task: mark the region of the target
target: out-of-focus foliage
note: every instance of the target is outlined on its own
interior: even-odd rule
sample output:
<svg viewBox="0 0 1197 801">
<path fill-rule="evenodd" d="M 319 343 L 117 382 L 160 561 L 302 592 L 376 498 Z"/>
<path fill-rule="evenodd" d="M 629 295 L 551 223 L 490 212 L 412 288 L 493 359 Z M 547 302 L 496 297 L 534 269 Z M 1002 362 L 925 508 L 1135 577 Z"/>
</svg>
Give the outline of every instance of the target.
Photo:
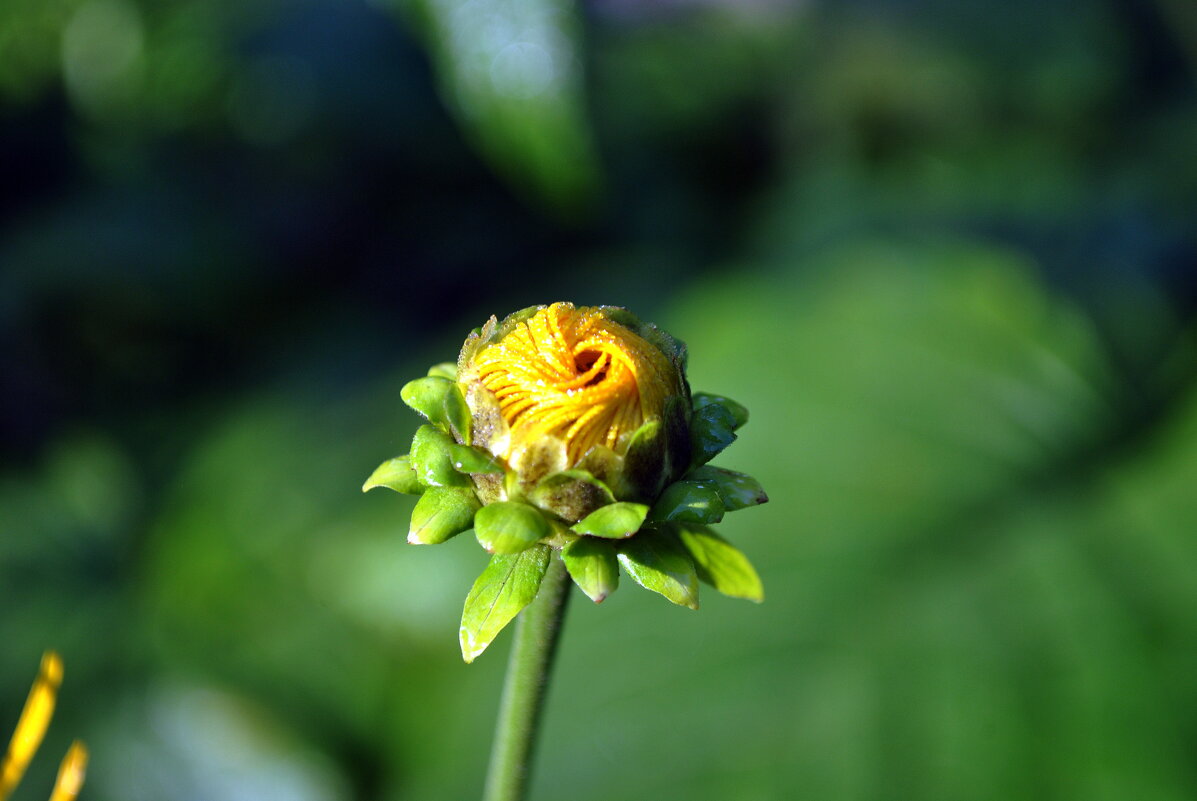
<svg viewBox="0 0 1197 801">
<path fill-rule="evenodd" d="M 402 380 L 455 350 L 466 331 L 490 314 L 555 300 L 624 304 L 689 341 L 693 385 L 740 399 L 753 413 L 726 465 L 759 476 L 772 502 L 727 519 L 728 534 L 757 564 L 769 594 L 760 608 L 714 597 L 694 616 L 644 592 L 571 607 L 532 794 L 541 799 L 1191 799 L 1197 792 L 1192 752 L 1197 721 L 1197 322 L 1197 160 L 1197 40 L 1185 2 L 775 2 L 411 3 L 14 0 L 0 5 L 0 691 L 0 731 L 11 729 L 39 653 L 56 647 L 69 669 L 45 749 L 61 753 L 76 735 L 92 747 L 88 799 L 466 799 L 479 791 L 503 666 L 502 654 L 464 667 L 452 633 L 482 552 L 464 541 L 429 550 L 404 544 L 410 499 L 359 494 L 361 475 L 409 443 L 416 424 L 398 400 Z M 54 766 L 37 764 L 21 790 L 45 797 Z"/>
<path fill-rule="evenodd" d="M 408 15 L 418 21 L 433 54 L 445 100 L 498 170 L 558 208 L 572 214 L 593 201 L 592 195 L 597 191 L 598 171 L 585 112 L 577 9 L 567 0 L 411 0 Z"/>
</svg>

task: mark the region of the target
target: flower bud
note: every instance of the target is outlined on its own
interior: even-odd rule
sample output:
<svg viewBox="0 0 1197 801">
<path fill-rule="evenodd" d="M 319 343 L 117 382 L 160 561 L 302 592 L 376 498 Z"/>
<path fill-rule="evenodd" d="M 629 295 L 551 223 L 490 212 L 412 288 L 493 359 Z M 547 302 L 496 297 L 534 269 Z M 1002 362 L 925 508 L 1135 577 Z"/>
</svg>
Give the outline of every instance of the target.
<svg viewBox="0 0 1197 801">
<path fill-rule="evenodd" d="M 757 481 L 746 475 L 706 464 L 733 441 L 749 413 L 727 397 L 691 392 L 685 375 L 686 348 L 679 340 L 621 308 L 556 304 L 526 308 L 500 321 L 494 317 L 467 337 L 456 363 L 441 363 L 403 388 L 401 399 L 428 421 L 415 434 L 410 453 L 384 462 L 367 481 L 362 490 L 381 486 L 418 496 L 407 540 L 415 544 L 438 544 L 472 527 L 479 542 L 494 557 L 468 596 L 461 626 L 463 656 L 470 662 L 533 596 L 550 559 L 560 557 L 579 588 L 598 603 L 617 587 L 620 566 L 639 584 L 681 605 L 696 608 L 699 579 L 727 595 L 762 600 L 760 580 L 745 556 L 707 527 L 727 514 L 768 500 Z M 515 581 L 520 589 L 505 591 L 497 583 Z"/>
<path fill-rule="evenodd" d="M 515 495 L 534 496 L 538 505 L 572 524 L 608 501 L 604 489 L 616 500 L 649 502 L 689 465 L 690 391 L 684 375 L 685 347 L 661 330 L 643 323 L 625 310 L 608 307 L 576 308 L 567 302 L 520 311 L 499 323 L 493 318 L 481 331 L 468 337 L 459 358 L 457 379 L 475 422 L 473 443 L 508 465 L 515 479 L 508 484 L 491 475 L 474 478 L 481 496 L 490 501 Z M 575 474 L 569 480 L 543 481 L 568 470 Z"/>
</svg>

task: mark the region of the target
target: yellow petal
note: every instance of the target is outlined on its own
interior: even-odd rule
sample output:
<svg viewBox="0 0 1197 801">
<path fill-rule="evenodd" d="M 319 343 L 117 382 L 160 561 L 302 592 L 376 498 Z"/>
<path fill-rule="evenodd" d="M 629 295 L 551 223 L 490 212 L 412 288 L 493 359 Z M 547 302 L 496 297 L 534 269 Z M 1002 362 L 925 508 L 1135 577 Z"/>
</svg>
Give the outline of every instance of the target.
<svg viewBox="0 0 1197 801">
<path fill-rule="evenodd" d="M 494 394 L 512 434 L 504 458 L 511 456 L 522 445 L 550 435 L 565 441 L 570 465 L 576 464 L 595 444 L 617 450 L 630 434 L 649 418 L 660 415 L 667 397 L 680 391 L 680 378 L 666 356 L 655 346 L 627 328 L 607 318 L 601 309 L 556 302 L 516 326 L 503 339 L 479 350 L 472 363 L 482 384 Z"/>
<path fill-rule="evenodd" d="M 0 801 L 6 800 L 22 778 L 28 765 L 43 739 L 54 710 L 57 692 L 62 680 L 63 672 L 62 662 L 57 653 L 51 651 L 44 654 L 38 676 L 33 685 L 0 768 Z"/>
<path fill-rule="evenodd" d="M 50 801 L 74 801 L 78 795 L 84 780 L 88 758 L 88 751 L 81 741 L 75 740 L 69 749 L 60 766 Z"/>
</svg>

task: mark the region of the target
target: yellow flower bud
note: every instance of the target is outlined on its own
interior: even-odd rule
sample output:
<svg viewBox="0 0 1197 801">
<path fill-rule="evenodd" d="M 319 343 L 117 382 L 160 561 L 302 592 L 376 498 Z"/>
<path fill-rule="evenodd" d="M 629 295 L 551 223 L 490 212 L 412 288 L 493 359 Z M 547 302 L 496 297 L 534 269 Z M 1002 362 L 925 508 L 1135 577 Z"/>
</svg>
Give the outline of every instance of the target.
<svg viewBox="0 0 1197 801">
<path fill-rule="evenodd" d="M 455 364 L 444 361 L 402 387 L 400 399 L 427 421 L 415 432 L 410 453 L 384 461 L 365 482 L 363 490 L 382 487 L 419 497 L 412 514 L 407 541 L 414 544 L 438 544 L 471 529 L 492 560 L 467 597 L 459 633 L 464 659 L 471 662 L 535 595 L 556 558 L 587 596 L 599 603 L 617 588 L 620 566 L 638 584 L 690 609 L 698 607 L 698 581 L 706 581 L 727 595 L 759 601 L 764 596 L 760 581 L 746 557 L 707 527 L 728 513 L 767 501 L 763 488 L 749 476 L 707 464 L 734 440 L 749 416 L 746 408 L 725 396 L 691 392 L 685 375 L 686 349 L 681 341 L 619 306 L 577 307 L 567 302 L 518 310 L 501 321 L 494 316 L 467 337 Z"/>
<path fill-rule="evenodd" d="M 682 375 L 661 350 L 625 326 L 611 320 L 604 308 L 576 307 L 568 303 L 554 303 L 517 324 L 499 340 L 478 350 L 472 365 L 483 386 L 494 394 L 511 435 L 494 454 L 510 461 L 521 446 L 551 435 L 565 443 L 568 465 L 575 465 L 594 445 L 602 445 L 622 455 L 631 436 L 646 420 L 661 416 L 667 397 L 682 394 Z"/>
</svg>

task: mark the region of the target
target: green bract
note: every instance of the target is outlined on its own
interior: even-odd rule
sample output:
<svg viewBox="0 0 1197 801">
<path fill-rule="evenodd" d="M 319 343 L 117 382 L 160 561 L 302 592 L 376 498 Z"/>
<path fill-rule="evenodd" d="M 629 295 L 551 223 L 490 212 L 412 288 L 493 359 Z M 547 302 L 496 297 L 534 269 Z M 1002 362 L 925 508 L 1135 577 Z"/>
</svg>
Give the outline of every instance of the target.
<svg viewBox="0 0 1197 801">
<path fill-rule="evenodd" d="M 417 429 L 409 453 L 381 463 L 362 488 L 382 487 L 418 496 L 407 538 L 413 544 L 439 544 L 473 527 L 477 541 L 493 556 L 468 596 L 461 624 L 461 649 L 466 662 L 472 661 L 535 596 L 550 559 L 561 558 L 570 576 L 587 596 L 599 603 L 618 588 L 619 565 L 638 584 L 684 606 L 697 609 L 699 580 L 732 597 L 763 601 L 762 582 L 743 553 L 708 528 L 729 513 L 768 501 L 762 486 L 750 476 L 707 464 L 733 441 L 748 418 L 747 408 L 721 395 L 691 393 L 685 377 L 686 347 L 667 333 L 616 307 L 576 308 L 567 303 L 527 308 L 500 321 L 493 317 L 468 337 L 456 363 L 442 362 L 402 388 L 401 399 L 427 421 Z"/>
</svg>

